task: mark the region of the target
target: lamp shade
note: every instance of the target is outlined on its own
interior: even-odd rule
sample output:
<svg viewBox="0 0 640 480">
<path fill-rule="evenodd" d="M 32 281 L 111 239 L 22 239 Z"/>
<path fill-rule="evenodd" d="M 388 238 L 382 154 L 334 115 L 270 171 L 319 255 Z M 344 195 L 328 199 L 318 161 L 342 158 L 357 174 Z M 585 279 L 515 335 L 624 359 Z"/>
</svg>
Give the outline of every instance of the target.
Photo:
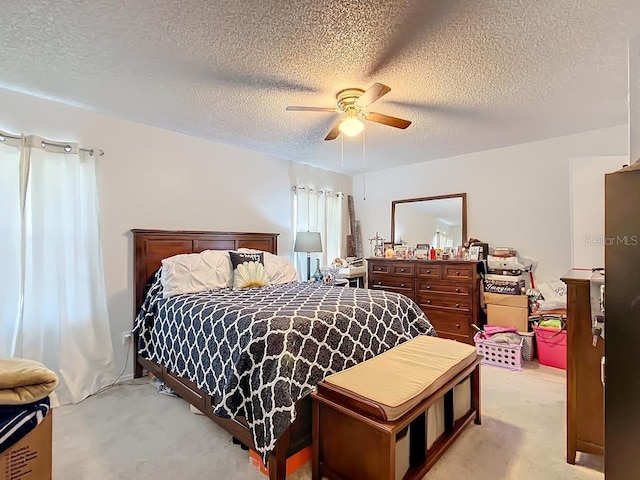
<svg viewBox="0 0 640 480">
<path fill-rule="evenodd" d="M 304 252 L 308 253 L 317 252 L 322 252 L 321 236 L 319 232 L 297 232 L 294 247 L 294 252 Z"/>
<path fill-rule="evenodd" d="M 360 133 L 364 129 L 364 125 L 361 121 L 354 117 L 347 119 L 340 123 L 339 127 L 340 131 L 346 135 L 351 137 L 356 135 Z"/>
</svg>

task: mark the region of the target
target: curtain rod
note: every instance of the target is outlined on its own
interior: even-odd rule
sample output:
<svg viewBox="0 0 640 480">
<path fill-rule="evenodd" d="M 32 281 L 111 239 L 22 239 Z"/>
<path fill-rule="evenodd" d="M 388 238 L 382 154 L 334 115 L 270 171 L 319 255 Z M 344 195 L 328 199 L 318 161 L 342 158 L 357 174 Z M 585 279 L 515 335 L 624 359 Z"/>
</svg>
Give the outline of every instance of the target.
<svg viewBox="0 0 640 480">
<path fill-rule="evenodd" d="M 293 186 L 291 190 L 295 193 L 299 190 L 304 192 L 308 190 L 310 194 L 311 193 L 325 194 L 332 195 L 338 197 L 344 196 L 345 195 L 341 192 L 334 192 L 330 190 L 326 189 L 321 189 L 317 190 L 312 187 L 300 186 Z"/>
<path fill-rule="evenodd" d="M 40 141 L 43 148 L 47 146 L 55 146 L 64 148 L 66 152 L 71 152 L 71 145 L 59 142 L 54 142 Z M 16 139 L 18 140 L 22 137 L 18 135 L 4 134 L 0 134 L 0 142 L 4 141 L 6 137 L 7 138 Z M 88 152 L 92 157 L 94 154 L 94 149 L 80 148 L 78 149 L 81 151 Z M 97 152 L 99 156 L 104 156 L 104 151 L 100 149 Z"/>
</svg>

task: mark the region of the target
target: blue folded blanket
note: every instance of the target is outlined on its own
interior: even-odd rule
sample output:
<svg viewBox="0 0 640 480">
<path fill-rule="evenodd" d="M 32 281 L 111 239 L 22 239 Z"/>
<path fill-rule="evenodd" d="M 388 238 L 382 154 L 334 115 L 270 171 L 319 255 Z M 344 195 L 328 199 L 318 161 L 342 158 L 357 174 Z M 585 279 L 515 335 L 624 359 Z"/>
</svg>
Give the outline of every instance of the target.
<svg viewBox="0 0 640 480">
<path fill-rule="evenodd" d="M 32 403 L 20 405 L 0 405 L 0 454 L 1 454 L 24 437 L 39 424 L 40 424 L 47 414 L 50 408 L 50 401 L 49 396 Z"/>
</svg>

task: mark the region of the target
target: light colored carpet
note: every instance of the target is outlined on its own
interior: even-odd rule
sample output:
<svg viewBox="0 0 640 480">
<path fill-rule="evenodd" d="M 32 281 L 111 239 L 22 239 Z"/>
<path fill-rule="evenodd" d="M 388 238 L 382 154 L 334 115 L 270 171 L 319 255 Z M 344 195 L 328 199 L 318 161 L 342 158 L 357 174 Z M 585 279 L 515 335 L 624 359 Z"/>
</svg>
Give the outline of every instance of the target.
<svg viewBox="0 0 640 480">
<path fill-rule="evenodd" d="M 157 394 L 152 383 L 136 381 L 118 385 L 77 405 L 56 408 L 54 412 L 54 480 L 162 480 L 205 478 L 215 480 L 262 480 L 266 478 L 249 464 L 247 452 L 232 444 L 230 436 L 205 417 L 191 413 L 188 404 L 181 399 Z M 565 463 L 565 372 L 533 364 L 523 372 L 512 372 L 492 367 L 483 367 L 483 426 L 471 425 L 425 478 L 429 480 L 445 480 L 473 478 L 477 480 L 580 480 L 603 479 L 603 458 L 579 454 L 578 465 L 572 466 Z M 311 479 L 309 463 L 292 476 L 291 480 Z"/>
</svg>

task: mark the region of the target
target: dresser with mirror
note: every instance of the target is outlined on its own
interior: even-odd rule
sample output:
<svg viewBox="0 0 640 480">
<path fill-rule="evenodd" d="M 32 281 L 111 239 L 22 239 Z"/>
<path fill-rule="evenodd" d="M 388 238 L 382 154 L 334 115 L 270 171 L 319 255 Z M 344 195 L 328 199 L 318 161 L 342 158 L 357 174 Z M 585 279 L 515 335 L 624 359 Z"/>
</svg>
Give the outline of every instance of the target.
<svg viewBox="0 0 640 480">
<path fill-rule="evenodd" d="M 415 301 L 426 314 L 439 336 L 473 344 L 474 331 L 471 324 L 484 325 L 484 315 L 480 307 L 481 261 L 408 259 L 372 257 L 368 260 L 368 287 L 401 293 Z M 392 201 L 391 234 L 392 244 L 404 243 L 408 246 L 427 244 L 439 249 L 454 248 L 462 244 L 467 237 L 466 214 L 466 193 Z"/>
</svg>

